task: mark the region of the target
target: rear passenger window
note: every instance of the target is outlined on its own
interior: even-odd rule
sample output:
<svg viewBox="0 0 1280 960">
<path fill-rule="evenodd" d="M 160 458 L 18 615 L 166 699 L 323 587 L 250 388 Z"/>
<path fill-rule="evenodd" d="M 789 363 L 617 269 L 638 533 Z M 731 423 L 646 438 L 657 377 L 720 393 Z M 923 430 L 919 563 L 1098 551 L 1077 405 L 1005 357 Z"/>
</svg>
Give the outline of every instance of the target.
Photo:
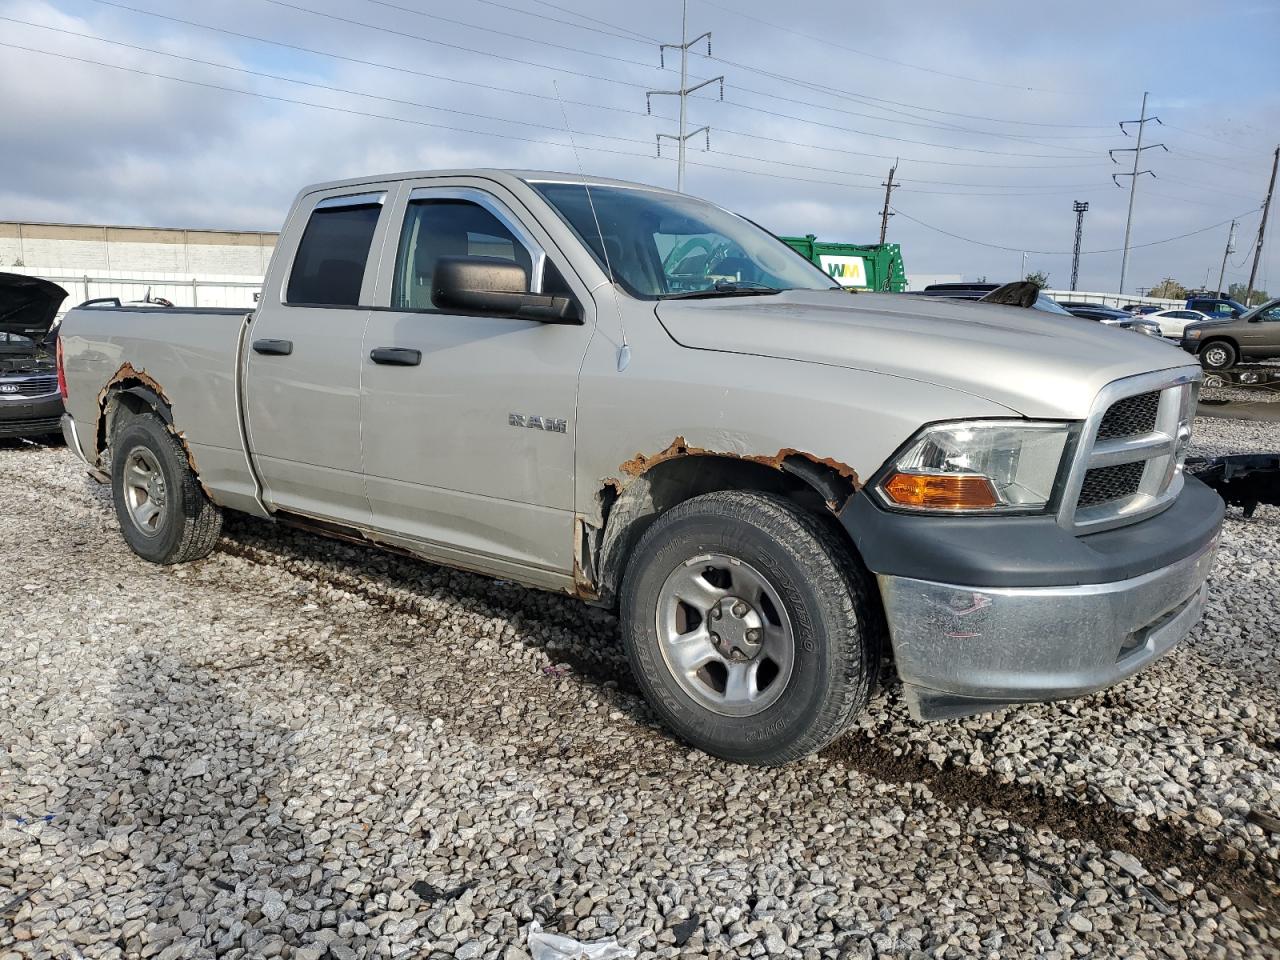
<svg viewBox="0 0 1280 960">
<path fill-rule="evenodd" d="M 531 275 L 532 265 L 529 252 L 503 223 L 485 208 L 471 201 L 444 198 L 412 201 L 407 210 L 397 258 L 392 305 L 399 309 L 433 310 L 432 282 L 436 264 L 440 257 L 455 256 L 490 257 L 515 262 L 525 269 L 527 277 Z"/>
<path fill-rule="evenodd" d="M 294 305 L 357 306 L 373 235 L 382 208 L 380 204 L 368 203 L 349 206 L 319 207 L 313 212 L 302 237 L 294 262 L 286 294 L 287 303 Z"/>
</svg>

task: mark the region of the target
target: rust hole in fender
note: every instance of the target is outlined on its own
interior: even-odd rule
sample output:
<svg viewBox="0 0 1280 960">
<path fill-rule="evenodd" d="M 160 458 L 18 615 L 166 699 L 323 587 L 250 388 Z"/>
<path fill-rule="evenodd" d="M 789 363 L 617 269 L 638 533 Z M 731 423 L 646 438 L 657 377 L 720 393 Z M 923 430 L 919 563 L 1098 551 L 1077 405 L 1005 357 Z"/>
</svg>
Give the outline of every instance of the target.
<svg viewBox="0 0 1280 960">
<path fill-rule="evenodd" d="M 638 477 L 659 463 L 684 456 L 711 456 L 735 459 L 759 463 L 777 470 L 794 474 L 819 489 L 829 509 L 838 513 L 850 497 L 860 489 L 862 484 L 855 470 L 847 464 L 829 457 L 820 457 L 814 454 L 793 448 L 783 448 L 773 455 L 746 455 L 714 450 L 690 445 L 683 436 L 677 436 L 668 447 L 653 454 L 638 453 L 620 465 L 620 472 L 632 478 Z M 618 492 L 623 487 L 618 479 L 610 477 L 602 482 Z"/>
</svg>

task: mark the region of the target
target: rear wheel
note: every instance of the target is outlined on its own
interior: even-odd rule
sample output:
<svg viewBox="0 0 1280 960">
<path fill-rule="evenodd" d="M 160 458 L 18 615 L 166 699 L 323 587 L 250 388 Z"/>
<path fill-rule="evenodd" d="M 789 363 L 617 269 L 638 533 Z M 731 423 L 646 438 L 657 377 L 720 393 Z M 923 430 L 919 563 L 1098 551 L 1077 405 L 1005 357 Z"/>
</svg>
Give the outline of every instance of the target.
<svg viewBox="0 0 1280 960">
<path fill-rule="evenodd" d="M 113 436 L 111 464 L 113 500 L 122 535 L 135 554 L 156 563 L 169 564 L 198 559 L 211 553 L 220 533 L 222 518 L 220 511 L 205 495 L 191 469 L 185 450 L 160 417 L 152 413 L 144 413 L 126 420 Z"/>
<path fill-rule="evenodd" d="M 1199 358 L 1203 368 L 1214 370 L 1226 370 L 1233 366 L 1237 359 L 1237 351 L 1229 341 L 1217 340 L 1204 345 L 1200 351 Z"/>
<path fill-rule="evenodd" d="M 733 490 L 699 496 L 664 513 L 646 532 L 629 563 L 622 590 L 624 639 L 631 665 L 650 703 L 674 731 L 696 747 L 722 758 L 754 764 L 780 764 L 816 751 L 840 733 L 867 700 L 878 668 L 883 627 L 866 573 L 839 540 L 816 519 L 782 498 Z"/>
</svg>

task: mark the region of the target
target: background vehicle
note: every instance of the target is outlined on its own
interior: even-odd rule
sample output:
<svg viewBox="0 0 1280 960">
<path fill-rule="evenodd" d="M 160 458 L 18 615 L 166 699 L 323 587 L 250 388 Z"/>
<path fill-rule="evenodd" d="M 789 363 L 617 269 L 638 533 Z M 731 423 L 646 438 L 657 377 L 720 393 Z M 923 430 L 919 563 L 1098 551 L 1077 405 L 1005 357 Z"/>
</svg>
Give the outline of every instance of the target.
<svg viewBox="0 0 1280 960">
<path fill-rule="evenodd" d="M 1100 304 L 1083 302 L 1063 301 L 1059 304 L 1071 314 L 1075 316 L 1096 321 L 1108 326 L 1113 326 L 1153 336 L 1160 336 L 1160 326 L 1149 319 L 1138 316 L 1127 311 Z"/>
<path fill-rule="evenodd" d="M 940 297 L 964 300 L 981 300 L 1001 287 L 1001 284 L 978 282 L 970 283 L 959 282 L 933 284 L 926 286 L 923 290 L 912 292 L 917 296 Z M 1069 315 L 1067 311 L 1051 298 L 1040 292 L 1031 308 L 1044 312 L 1061 315 Z"/>
<path fill-rule="evenodd" d="M 824 241 L 818 241 L 816 235 L 809 234 L 803 237 L 779 237 L 782 241 L 818 266 L 842 286 L 847 288 L 885 292 L 902 292 L 906 290 L 907 280 L 900 246 L 896 243 L 874 244 L 859 244 Z"/>
<path fill-rule="evenodd" d="M 57 333 L 51 331 L 58 310 L 68 293 L 58 285 L 36 277 L 4 273 L 0 277 L 0 437 L 35 436 L 59 433 L 64 402 L 59 391 L 55 360 Z"/>
<path fill-rule="evenodd" d="M 1207 320 L 1189 324 L 1184 329 L 1181 344 L 1184 349 L 1197 355 L 1205 369 L 1218 370 L 1228 369 L 1243 359 L 1268 359 L 1280 357 L 1280 299 L 1275 299 L 1259 306 L 1237 318 Z"/>
<path fill-rule="evenodd" d="M 1190 297 L 1186 303 L 1186 309 L 1203 313 L 1210 317 L 1217 319 L 1228 319 L 1238 317 L 1248 312 L 1248 308 L 1238 302 L 1228 298 L 1198 297 Z"/>
<path fill-rule="evenodd" d="M 1160 335 L 1173 339 L 1181 340 L 1183 332 L 1188 324 L 1213 319 L 1207 315 L 1196 310 L 1184 309 L 1159 310 L 1147 315 L 1148 319 L 1158 324 Z"/>
<path fill-rule="evenodd" d="M 1121 309 L 1137 316 L 1144 316 L 1157 311 L 1162 308 L 1154 304 L 1128 304 L 1121 308 Z"/>
<path fill-rule="evenodd" d="M 138 555 L 162 564 L 197 558 L 213 549 L 224 509 L 281 519 L 619 609 L 630 665 L 655 711 L 684 738 L 719 757 L 777 764 L 816 750 L 846 727 L 872 690 L 887 642 L 914 715 L 936 719 L 1097 690 L 1144 667 L 1180 641 L 1200 615 L 1224 506 L 1218 496 L 1181 472 L 1201 369 L 1163 341 L 1114 335 L 1068 317 L 927 297 L 848 293 L 766 231 L 705 201 L 652 187 L 549 173 L 447 171 L 343 181 L 304 189 L 284 225 L 256 311 L 73 309 L 62 322 L 68 444 L 111 486 L 123 537 Z"/>
</svg>

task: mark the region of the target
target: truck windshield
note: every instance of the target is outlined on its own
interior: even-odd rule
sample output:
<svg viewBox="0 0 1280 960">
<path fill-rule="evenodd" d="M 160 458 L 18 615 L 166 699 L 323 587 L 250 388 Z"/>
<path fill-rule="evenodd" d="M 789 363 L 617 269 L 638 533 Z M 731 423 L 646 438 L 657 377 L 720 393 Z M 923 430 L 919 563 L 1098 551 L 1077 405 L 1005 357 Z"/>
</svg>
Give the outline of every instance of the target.
<svg viewBox="0 0 1280 960">
<path fill-rule="evenodd" d="M 590 199 L 581 183 L 533 182 L 529 185 L 538 191 L 575 232 L 603 269 L 611 269 L 614 279 L 631 295 L 645 300 L 684 295 L 722 295 L 767 294 L 787 289 L 840 289 L 816 266 L 765 230 L 704 200 L 652 190 L 591 185 Z M 608 253 L 606 265 L 600 236 Z"/>
</svg>

